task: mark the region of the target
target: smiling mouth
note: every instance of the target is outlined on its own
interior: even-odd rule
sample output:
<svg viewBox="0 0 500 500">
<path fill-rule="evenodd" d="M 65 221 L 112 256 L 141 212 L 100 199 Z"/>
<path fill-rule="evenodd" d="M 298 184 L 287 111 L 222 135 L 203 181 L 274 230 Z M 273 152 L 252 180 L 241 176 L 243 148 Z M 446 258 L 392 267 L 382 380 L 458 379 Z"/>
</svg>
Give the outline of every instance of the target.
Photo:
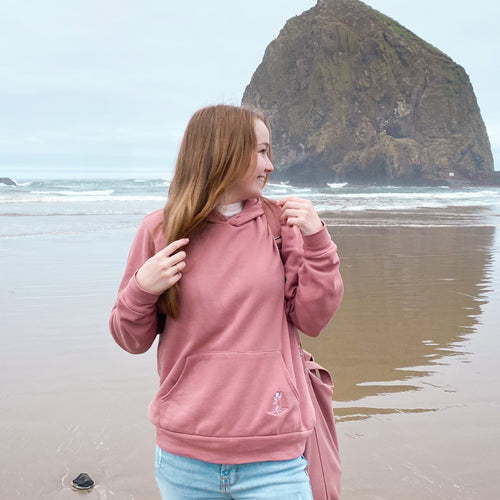
<svg viewBox="0 0 500 500">
<path fill-rule="evenodd" d="M 259 182 L 260 182 L 264 185 L 266 181 L 266 178 L 262 176 L 260 176 L 257 178 Z"/>
</svg>

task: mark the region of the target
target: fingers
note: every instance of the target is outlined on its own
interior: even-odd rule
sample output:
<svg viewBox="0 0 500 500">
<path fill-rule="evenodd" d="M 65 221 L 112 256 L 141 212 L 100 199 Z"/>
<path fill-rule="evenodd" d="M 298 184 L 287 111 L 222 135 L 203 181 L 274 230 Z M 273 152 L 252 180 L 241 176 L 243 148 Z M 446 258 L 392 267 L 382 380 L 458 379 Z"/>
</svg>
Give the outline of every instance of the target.
<svg viewBox="0 0 500 500">
<path fill-rule="evenodd" d="M 173 261 L 168 265 L 166 269 L 166 273 L 168 273 L 172 276 L 177 276 L 177 275 L 181 276 L 181 273 L 183 269 L 184 269 L 186 265 L 183 259 L 184 259 L 186 255 L 185 252 L 180 252 L 184 254 L 181 261 L 180 259 L 178 262 Z M 180 254 L 176 254 L 176 256 L 178 255 Z"/>
<path fill-rule="evenodd" d="M 185 267 L 185 259 L 187 255 L 184 250 L 177 251 L 184 246 L 190 241 L 186 237 L 185 239 L 177 240 L 171 243 L 164 249 L 159 252 L 155 256 L 159 263 L 159 265 L 163 274 L 169 280 L 167 288 L 172 287 L 171 280 L 174 279 L 176 283 L 181 277 L 181 273 Z"/>
<path fill-rule="evenodd" d="M 311 213 L 315 212 L 312 202 L 310 200 L 294 197 L 288 197 L 278 201 L 278 205 L 282 208 L 283 213 L 297 214 L 302 213 Z"/>
<path fill-rule="evenodd" d="M 277 203 L 282 209 L 282 216 L 285 221 L 291 218 L 295 218 L 306 217 L 311 214 L 316 212 L 311 202 L 308 200 L 295 197 L 288 197 L 281 200 Z"/>
<path fill-rule="evenodd" d="M 173 254 L 178 250 L 189 243 L 189 239 L 188 238 L 184 238 L 172 242 L 163 249 L 159 251 L 156 255 L 160 255 L 166 257 L 167 257 Z"/>
<path fill-rule="evenodd" d="M 166 273 L 172 276 L 176 276 L 180 279 L 181 275 L 181 271 L 185 268 L 185 264 L 184 260 L 187 256 L 185 251 L 177 251 L 188 243 L 189 243 L 189 239 L 185 238 L 183 239 L 174 241 L 162 250 L 162 254 L 160 257 L 165 259 L 164 262 L 164 269 Z"/>
<path fill-rule="evenodd" d="M 157 253 L 143 264 L 136 274 L 136 279 L 140 287 L 146 291 L 151 293 L 160 294 L 177 283 L 181 278 L 185 265 L 186 251 L 177 251 L 189 242 L 188 238 L 184 238 L 171 243 Z"/>
<path fill-rule="evenodd" d="M 185 265 L 184 260 L 186 257 L 186 252 L 184 251 L 180 251 L 176 253 L 169 257 L 164 258 L 165 267 L 172 268 L 176 268 L 180 270 L 184 268 Z"/>
<path fill-rule="evenodd" d="M 282 220 L 290 226 L 298 226 L 304 235 L 308 235 L 313 234 L 322 228 L 322 223 L 311 201 L 292 196 L 280 200 L 277 204 L 282 208 Z"/>
<path fill-rule="evenodd" d="M 289 196 L 275 202 L 279 205 L 282 206 L 288 202 L 299 202 L 297 203 L 309 202 L 310 204 L 310 201 L 306 199 L 297 197 L 295 196 Z"/>
<path fill-rule="evenodd" d="M 180 271 L 184 268 L 185 264 L 181 263 L 183 264 L 182 268 L 178 269 L 176 267 L 181 265 L 179 264 L 171 268 L 171 276 L 165 282 L 166 287 L 164 291 L 173 286 L 182 278 L 182 274 Z"/>
</svg>

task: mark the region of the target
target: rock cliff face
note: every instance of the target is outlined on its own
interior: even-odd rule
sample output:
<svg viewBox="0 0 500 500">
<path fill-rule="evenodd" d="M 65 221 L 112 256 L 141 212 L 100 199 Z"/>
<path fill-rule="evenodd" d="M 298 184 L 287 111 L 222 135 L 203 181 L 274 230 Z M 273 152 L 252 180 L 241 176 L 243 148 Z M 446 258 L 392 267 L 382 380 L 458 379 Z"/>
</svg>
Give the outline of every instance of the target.
<svg viewBox="0 0 500 500">
<path fill-rule="evenodd" d="M 11 185 L 17 185 L 14 181 L 9 178 L 3 177 L 1 178 L 0 179 L 0 184 Z"/>
<path fill-rule="evenodd" d="M 359 183 L 438 184 L 450 182 L 489 182 L 493 177 L 493 162 L 490 144 L 471 84 L 465 71 L 448 57 L 393 20 L 357 0 L 319 0 L 315 7 L 288 21 L 276 39 L 270 43 L 243 96 L 243 104 L 259 107 L 269 118 L 272 129 L 276 176 L 296 184 L 318 184 L 334 181 L 346 181 Z"/>
</svg>

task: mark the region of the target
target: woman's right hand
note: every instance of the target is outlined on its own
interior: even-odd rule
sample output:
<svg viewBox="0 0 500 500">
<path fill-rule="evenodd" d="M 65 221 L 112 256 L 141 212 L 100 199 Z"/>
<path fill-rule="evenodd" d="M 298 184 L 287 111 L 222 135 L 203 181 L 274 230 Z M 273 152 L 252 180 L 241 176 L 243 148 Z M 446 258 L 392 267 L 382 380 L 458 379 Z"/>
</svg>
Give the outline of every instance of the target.
<svg viewBox="0 0 500 500">
<path fill-rule="evenodd" d="M 136 279 L 140 287 L 147 292 L 159 295 L 177 283 L 182 277 L 181 271 L 185 268 L 186 251 L 177 251 L 190 242 L 188 238 L 184 238 L 171 243 L 157 253 L 143 264 L 136 273 Z"/>
</svg>

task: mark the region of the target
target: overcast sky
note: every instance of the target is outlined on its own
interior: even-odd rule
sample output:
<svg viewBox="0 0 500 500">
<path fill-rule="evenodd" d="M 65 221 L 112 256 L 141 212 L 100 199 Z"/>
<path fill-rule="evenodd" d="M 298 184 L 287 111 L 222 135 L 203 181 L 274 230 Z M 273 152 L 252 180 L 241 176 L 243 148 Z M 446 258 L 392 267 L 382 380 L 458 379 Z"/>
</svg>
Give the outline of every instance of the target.
<svg viewBox="0 0 500 500">
<path fill-rule="evenodd" d="M 0 8 L 0 175 L 14 178 L 110 174 L 137 176 L 163 175 L 173 165 L 181 136 L 191 114 L 201 106 L 221 102 L 239 105 L 244 90 L 270 42 L 275 38 L 288 19 L 315 5 L 316 0 L 210 0 L 29 0 L 1 0 Z M 496 159 L 496 168 L 500 170 L 500 103 L 499 33 L 500 3 L 496 0 L 418 0 L 366 0 L 367 4 L 393 18 L 447 54 L 467 71 L 475 91 Z"/>
</svg>

